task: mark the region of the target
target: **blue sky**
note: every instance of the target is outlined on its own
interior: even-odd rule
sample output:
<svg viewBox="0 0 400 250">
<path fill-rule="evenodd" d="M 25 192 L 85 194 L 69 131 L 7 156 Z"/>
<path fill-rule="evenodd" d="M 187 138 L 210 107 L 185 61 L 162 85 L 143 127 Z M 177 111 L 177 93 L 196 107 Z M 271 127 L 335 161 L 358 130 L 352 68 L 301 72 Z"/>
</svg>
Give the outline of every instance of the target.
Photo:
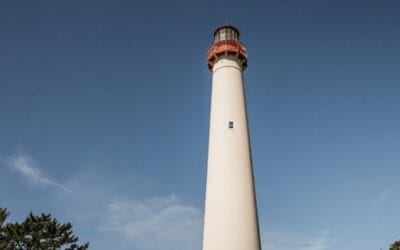
<svg viewBox="0 0 400 250">
<path fill-rule="evenodd" d="M 76 234 L 84 241 L 90 241 L 91 249 L 184 250 L 201 248 L 201 238 L 207 151 L 210 90 L 210 76 L 204 59 L 215 27 L 228 23 L 239 28 L 249 55 L 249 65 L 245 72 L 245 81 L 263 250 L 342 250 L 387 249 L 389 244 L 400 237 L 399 221 L 400 191 L 400 113 L 400 55 L 400 3 L 372 1 L 365 2 L 341 1 L 196 2 L 72 1 L 13 2 L 0 1 L 0 205 L 12 211 L 11 220 L 22 220 L 29 211 L 51 213 L 61 221 L 73 223 Z"/>
</svg>

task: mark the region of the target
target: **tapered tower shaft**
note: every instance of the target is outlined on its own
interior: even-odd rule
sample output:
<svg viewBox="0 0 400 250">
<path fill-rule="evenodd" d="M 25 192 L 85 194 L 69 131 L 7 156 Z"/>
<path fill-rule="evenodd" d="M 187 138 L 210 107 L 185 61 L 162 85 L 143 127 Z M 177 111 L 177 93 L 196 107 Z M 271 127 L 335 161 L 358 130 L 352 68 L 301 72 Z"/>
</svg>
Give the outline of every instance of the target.
<svg viewBox="0 0 400 250">
<path fill-rule="evenodd" d="M 216 30 L 213 44 L 208 53 L 208 65 L 212 75 L 212 86 L 211 107 L 207 175 L 203 244 L 203 250 L 259 250 L 260 246 L 257 211 L 252 166 L 244 90 L 242 74 L 247 65 L 247 51 L 239 41 L 239 33 L 237 29 L 231 26 L 224 26 Z"/>
</svg>

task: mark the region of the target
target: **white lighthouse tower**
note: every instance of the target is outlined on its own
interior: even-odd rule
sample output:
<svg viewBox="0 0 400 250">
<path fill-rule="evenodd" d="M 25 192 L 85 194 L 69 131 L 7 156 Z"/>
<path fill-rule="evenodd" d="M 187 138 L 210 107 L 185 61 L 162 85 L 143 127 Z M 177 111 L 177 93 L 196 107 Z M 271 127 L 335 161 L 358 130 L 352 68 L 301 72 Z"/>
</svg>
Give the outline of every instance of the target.
<svg viewBox="0 0 400 250">
<path fill-rule="evenodd" d="M 239 42 L 239 31 L 233 26 L 224 26 L 217 29 L 214 34 L 214 41 L 207 55 L 209 69 L 212 73 L 212 89 L 207 176 L 203 241 L 203 250 L 261 250 L 260 244 L 257 212 L 250 145 L 245 100 L 243 78 L 242 74 L 247 65 L 247 55 L 245 47 Z"/>
</svg>

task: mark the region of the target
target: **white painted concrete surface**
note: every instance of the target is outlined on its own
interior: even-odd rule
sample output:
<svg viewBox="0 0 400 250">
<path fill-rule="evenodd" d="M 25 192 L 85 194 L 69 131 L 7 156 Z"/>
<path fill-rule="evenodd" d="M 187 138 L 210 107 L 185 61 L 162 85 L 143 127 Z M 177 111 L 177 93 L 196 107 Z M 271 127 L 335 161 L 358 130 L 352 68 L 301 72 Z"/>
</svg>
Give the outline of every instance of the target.
<svg viewBox="0 0 400 250">
<path fill-rule="evenodd" d="M 203 241 L 203 250 L 260 250 L 259 230 L 253 176 L 251 154 L 248 130 L 241 62 L 235 56 L 223 56 L 217 60 L 212 69 L 212 90 L 208 158 L 205 211 Z M 233 128 L 229 128 L 229 122 L 233 122 Z"/>
</svg>

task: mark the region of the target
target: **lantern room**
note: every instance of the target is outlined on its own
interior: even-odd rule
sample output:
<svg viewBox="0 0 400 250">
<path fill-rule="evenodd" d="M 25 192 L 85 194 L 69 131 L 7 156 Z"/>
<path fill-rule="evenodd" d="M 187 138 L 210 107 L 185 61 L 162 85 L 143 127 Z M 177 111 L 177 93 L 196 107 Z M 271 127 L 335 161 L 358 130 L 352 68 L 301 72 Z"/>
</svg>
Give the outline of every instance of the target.
<svg viewBox="0 0 400 250">
<path fill-rule="evenodd" d="M 225 40 L 238 41 L 239 41 L 239 32 L 235 27 L 231 26 L 223 26 L 219 28 L 214 32 L 214 42 L 217 42 Z"/>
<path fill-rule="evenodd" d="M 245 47 L 240 43 L 239 38 L 239 33 L 238 29 L 232 26 L 226 25 L 216 29 L 214 33 L 214 40 L 207 54 L 207 61 L 208 67 L 211 72 L 213 66 L 220 58 L 230 56 L 236 58 L 237 61 L 240 62 L 242 70 L 244 70 L 247 66 L 247 52 Z"/>
</svg>

